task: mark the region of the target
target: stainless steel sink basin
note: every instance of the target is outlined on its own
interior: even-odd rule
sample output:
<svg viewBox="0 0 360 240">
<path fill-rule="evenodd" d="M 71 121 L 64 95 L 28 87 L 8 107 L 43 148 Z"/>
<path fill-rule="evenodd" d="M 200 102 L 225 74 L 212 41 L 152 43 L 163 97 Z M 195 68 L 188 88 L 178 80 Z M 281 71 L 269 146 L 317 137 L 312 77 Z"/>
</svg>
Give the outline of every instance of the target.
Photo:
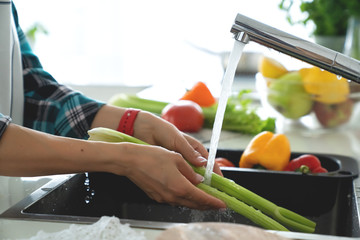
<svg viewBox="0 0 360 240">
<path fill-rule="evenodd" d="M 166 204 L 160 204 L 150 199 L 139 188 L 126 178 L 108 173 L 86 173 L 74 175 L 70 178 L 66 177 L 52 181 L 36 191 L 20 202 L 1 214 L 0 218 L 9 218 L 66 222 L 87 223 L 96 222 L 102 215 L 116 216 L 120 218 L 123 223 L 128 223 L 134 227 L 165 229 L 176 224 L 211 221 L 220 222 L 232 222 L 253 225 L 250 221 L 236 213 L 229 210 L 224 212 L 191 210 L 183 207 L 173 207 Z M 356 160 L 345 156 L 316 154 L 324 165 L 330 172 L 326 174 L 304 175 L 299 173 L 233 168 L 224 168 L 223 172 L 225 176 L 273 202 L 307 217 L 317 222 L 315 236 L 356 238 L 360 237 L 358 198 L 358 166 Z M 242 153 L 241 151 L 219 150 L 217 154 L 236 162 Z M 302 153 L 292 153 L 294 157 Z"/>
</svg>

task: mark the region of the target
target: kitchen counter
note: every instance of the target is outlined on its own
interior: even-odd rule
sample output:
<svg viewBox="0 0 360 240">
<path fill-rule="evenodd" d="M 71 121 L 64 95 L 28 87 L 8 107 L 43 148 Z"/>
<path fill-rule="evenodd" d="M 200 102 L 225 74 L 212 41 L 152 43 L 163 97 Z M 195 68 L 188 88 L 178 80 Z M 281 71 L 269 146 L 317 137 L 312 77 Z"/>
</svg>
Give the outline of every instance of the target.
<svg viewBox="0 0 360 240">
<path fill-rule="evenodd" d="M 356 159 L 360 159 L 360 122 L 358 125 L 354 122 L 343 128 L 334 130 L 312 129 L 308 129 L 299 123 L 279 121 L 277 126 L 279 132 L 286 133 L 291 143 L 292 151 L 296 152 L 313 153 L 337 154 L 351 157 Z M 59 176 L 46 176 L 38 178 L 0 177 L 0 212 L 4 211 L 46 183 Z M 37 221 L 9 220 L 0 219 L 0 239 L 8 239 L 27 238 L 35 235 L 39 230 L 43 230 L 47 232 L 55 232 L 69 227 L 69 224 L 65 223 Z M 252 136 L 229 132 L 222 132 L 219 144 L 219 148 L 228 149 L 244 149 L 249 142 Z M 198 133 L 193 135 L 203 142 L 205 146 L 209 146 L 209 142 L 212 130 L 206 129 Z M 149 240 L 154 239 L 162 231 L 156 230 L 135 229 L 138 231 L 143 231 Z"/>
<path fill-rule="evenodd" d="M 303 134 L 303 132 L 293 130 L 287 133 L 289 137 L 293 151 L 310 153 L 309 152 L 338 154 L 358 158 L 360 149 L 359 144 L 360 130 L 349 129 L 349 130 L 327 132 L 312 134 Z M 46 177 L 34 178 L 0 177 L 0 212 L 2 212 L 24 198 L 32 192 L 57 176 L 44 176 Z M 26 238 L 35 235 L 39 230 L 43 230 L 47 232 L 55 232 L 69 227 L 68 223 L 58 223 L 38 221 L 6 220 L 0 219 L 0 239 L 7 239 Z M 223 132 L 218 148 L 243 149 L 252 137 L 245 135 Z M 153 239 L 161 232 L 157 230 L 152 230 L 136 229 L 144 232 L 148 239 Z M 205 129 L 202 133 L 205 137 L 211 132 Z"/>
</svg>

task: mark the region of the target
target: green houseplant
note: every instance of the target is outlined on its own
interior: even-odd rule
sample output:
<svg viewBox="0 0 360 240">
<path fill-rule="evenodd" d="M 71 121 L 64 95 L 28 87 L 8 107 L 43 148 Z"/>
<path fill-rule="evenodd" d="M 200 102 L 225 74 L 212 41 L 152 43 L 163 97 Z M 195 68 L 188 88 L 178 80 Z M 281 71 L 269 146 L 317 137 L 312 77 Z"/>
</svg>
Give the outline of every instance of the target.
<svg viewBox="0 0 360 240">
<path fill-rule="evenodd" d="M 342 52 L 344 44 L 346 32 L 347 32 L 348 20 L 351 14 L 349 10 L 350 4 L 355 4 L 360 1 L 358 0 L 302 0 L 298 1 L 292 0 L 280 0 L 279 8 L 287 12 L 287 19 L 290 24 L 301 24 L 306 25 L 311 22 L 315 25 L 312 34 L 315 38 L 315 41 L 320 44 L 338 51 Z M 304 18 L 295 20 L 291 14 L 291 11 L 295 6 L 297 4 L 301 12 L 306 14 Z M 330 42 L 333 46 L 329 45 Z"/>
<path fill-rule="evenodd" d="M 345 44 L 344 51 L 345 54 L 357 59 L 360 60 L 360 0 L 349 0 L 348 3 L 348 10 L 350 15 L 348 29 L 347 31 Z"/>
<path fill-rule="evenodd" d="M 48 30 L 40 23 L 36 22 L 27 30 L 26 30 L 25 34 L 29 43 L 33 49 L 35 44 L 36 38 L 39 34 L 43 34 L 48 35 Z"/>
</svg>

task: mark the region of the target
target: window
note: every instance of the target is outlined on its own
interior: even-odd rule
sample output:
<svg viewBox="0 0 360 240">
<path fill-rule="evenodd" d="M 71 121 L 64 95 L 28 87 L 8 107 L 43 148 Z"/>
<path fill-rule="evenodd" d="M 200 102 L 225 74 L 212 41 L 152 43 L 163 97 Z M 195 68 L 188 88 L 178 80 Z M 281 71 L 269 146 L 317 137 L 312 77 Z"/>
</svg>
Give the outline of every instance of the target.
<svg viewBox="0 0 360 240">
<path fill-rule="evenodd" d="M 19 14 L 20 23 L 25 32 L 35 21 L 40 23 L 49 31 L 48 35 L 38 35 L 34 48 L 45 69 L 51 73 L 59 82 L 77 84 L 93 84 L 138 86 L 177 82 L 212 81 L 221 81 L 223 71 L 218 53 L 231 50 L 233 43 L 232 35 L 230 30 L 237 13 L 240 13 L 296 35 L 308 36 L 307 32 L 300 26 L 292 27 L 285 21 L 285 14 L 278 9 L 279 0 L 253 0 L 249 1 L 239 0 L 185 0 L 177 1 L 155 0 L 151 1 L 145 0 L 104 0 L 100 1 L 90 0 L 14 0 Z M 258 47 L 249 45 L 249 50 Z"/>
</svg>

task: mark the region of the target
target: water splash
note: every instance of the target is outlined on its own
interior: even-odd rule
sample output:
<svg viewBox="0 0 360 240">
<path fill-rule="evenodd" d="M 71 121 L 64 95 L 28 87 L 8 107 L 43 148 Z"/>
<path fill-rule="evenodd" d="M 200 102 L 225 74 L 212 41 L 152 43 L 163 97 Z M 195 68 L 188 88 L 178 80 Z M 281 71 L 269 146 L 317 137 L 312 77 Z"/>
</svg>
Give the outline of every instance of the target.
<svg viewBox="0 0 360 240">
<path fill-rule="evenodd" d="M 210 142 L 209 155 L 206 169 L 204 178 L 205 178 L 204 184 L 211 185 L 211 176 L 213 169 L 217 149 L 221 131 L 224 116 L 228 98 L 231 93 L 231 89 L 236 69 L 242 54 L 245 43 L 235 40 L 234 46 L 230 55 L 228 65 L 223 78 L 222 86 L 218 104 L 217 110 L 213 127 L 212 134 Z"/>
</svg>

